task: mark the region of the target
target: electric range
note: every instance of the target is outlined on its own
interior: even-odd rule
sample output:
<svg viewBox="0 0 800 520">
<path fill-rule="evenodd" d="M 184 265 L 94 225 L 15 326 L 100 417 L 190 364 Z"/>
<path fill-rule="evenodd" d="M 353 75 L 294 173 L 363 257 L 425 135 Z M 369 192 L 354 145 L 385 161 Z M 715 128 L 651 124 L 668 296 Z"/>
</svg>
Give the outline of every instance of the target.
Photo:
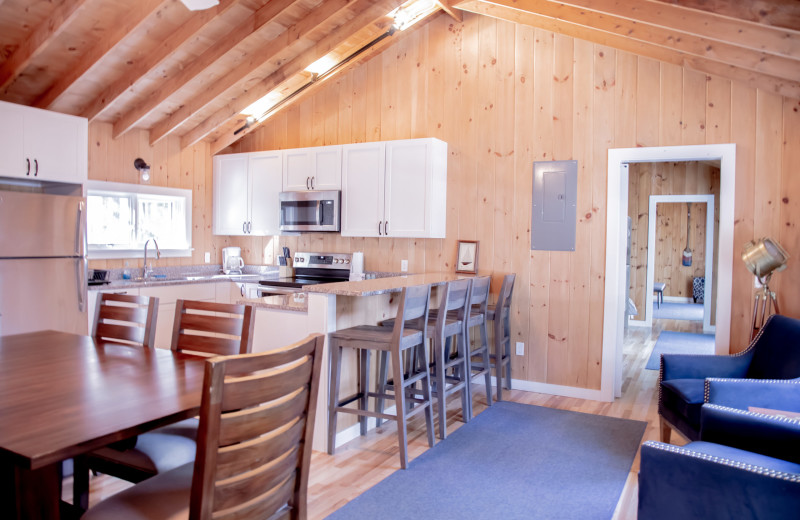
<svg viewBox="0 0 800 520">
<path fill-rule="evenodd" d="M 276 295 L 300 292 L 303 286 L 345 281 L 349 280 L 350 268 L 352 255 L 348 253 L 328 253 L 298 252 L 293 256 L 294 276 L 286 277 L 275 279 L 263 280 L 259 282 L 259 296 L 265 296 Z"/>
</svg>

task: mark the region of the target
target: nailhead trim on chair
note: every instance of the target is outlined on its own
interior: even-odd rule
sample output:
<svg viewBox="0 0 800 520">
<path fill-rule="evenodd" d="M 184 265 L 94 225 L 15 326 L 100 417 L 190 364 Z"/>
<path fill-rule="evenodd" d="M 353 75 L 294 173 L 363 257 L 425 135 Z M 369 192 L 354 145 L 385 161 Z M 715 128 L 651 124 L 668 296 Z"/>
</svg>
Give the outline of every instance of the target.
<svg viewBox="0 0 800 520">
<path fill-rule="evenodd" d="M 738 384 L 759 383 L 784 384 L 800 384 L 800 380 L 769 379 L 754 379 L 732 378 L 706 378 L 704 384 L 704 402 L 708 404 L 710 393 L 710 382 L 713 381 L 717 382 L 732 381 L 736 382 Z"/>
<path fill-rule="evenodd" d="M 729 357 L 740 357 L 750 352 L 758 341 L 764 332 L 768 323 L 776 315 L 770 315 L 767 320 L 745 350 L 732 354 L 728 354 Z M 662 396 L 661 385 L 663 378 L 663 358 L 664 354 L 661 354 L 661 360 L 659 370 L 659 376 L 657 381 L 658 395 L 658 404 L 661 405 L 662 401 Z M 704 400 L 707 402 L 708 396 L 708 383 L 705 384 Z M 707 355 L 699 355 L 683 354 L 686 356 L 691 356 L 704 357 Z"/>
<path fill-rule="evenodd" d="M 788 473 L 725 458 L 709 455 L 669 444 L 662 443 L 654 441 L 647 441 L 642 445 L 653 448 L 683 455 L 732 467 L 761 475 L 786 481 L 796 483 L 800 482 L 800 474 Z"/>
<path fill-rule="evenodd" d="M 720 410 L 724 410 L 739 415 L 756 418 L 773 421 L 773 422 L 784 423 L 795 425 L 800 425 L 800 419 L 796 419 L 784 416 L 754 412 L 746 410 L 737 409 L 719 405 L 711 404 L 706 404 L 709 408 Z"/>
</svg>

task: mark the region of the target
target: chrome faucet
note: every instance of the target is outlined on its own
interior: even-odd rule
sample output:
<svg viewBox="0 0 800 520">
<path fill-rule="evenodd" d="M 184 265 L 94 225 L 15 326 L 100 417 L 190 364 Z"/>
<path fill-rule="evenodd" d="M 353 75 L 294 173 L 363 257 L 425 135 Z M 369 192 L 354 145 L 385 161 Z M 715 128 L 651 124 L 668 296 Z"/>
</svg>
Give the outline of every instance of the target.
<svg viewBox="0 0 800 520">
<path fill-rule="evenodd" d="M 156 256 L 159 260 L 161 255 L 156 239 L 152 238 L 147 240 L 144 247 L 144 261 L 143 274 L 142 278 L 145 279 L 149 278 L 153 272 L 152 266 L 148 266 L 148 246 L 150 241 L 152 240 L 155 246 L 156 250 Z"/>
</svg>

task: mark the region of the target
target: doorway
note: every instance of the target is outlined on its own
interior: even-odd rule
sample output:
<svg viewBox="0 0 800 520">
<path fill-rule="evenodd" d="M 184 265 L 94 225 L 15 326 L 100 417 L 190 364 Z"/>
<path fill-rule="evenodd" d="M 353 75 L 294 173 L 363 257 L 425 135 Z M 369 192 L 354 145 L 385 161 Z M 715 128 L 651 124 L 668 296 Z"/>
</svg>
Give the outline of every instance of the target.
<svg viewBox="0 0 800 520">
<path fill-rule="evenodd" d="M 731 310 L 735 173 L 735 144 L 729 144 L 667 147 L 610 149 L 608 153 L 608 173 L 606 259 L 601 389 L 602 396 L 608 400 L 621 395 L 622 373 L 622 361 L 626 300 L 626 272 L 625 268 L 629 164 L 643 162 L 693 161 L 720 160 L 720 217 L 717 274 L 716 309 L 715 317 L 716 329 L 715 353 L 720 354 L 729 352 Z"/>
</svg>

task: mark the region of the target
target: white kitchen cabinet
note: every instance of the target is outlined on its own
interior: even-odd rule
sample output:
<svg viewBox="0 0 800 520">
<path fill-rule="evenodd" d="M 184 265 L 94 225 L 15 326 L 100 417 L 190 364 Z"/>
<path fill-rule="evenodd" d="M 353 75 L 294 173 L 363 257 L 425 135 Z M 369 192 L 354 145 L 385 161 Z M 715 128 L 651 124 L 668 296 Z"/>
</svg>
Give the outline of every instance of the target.
<svg viewBox="0 0 800 520">
<path fill-rule="evenodd" d="M 446 219 L 446 193 L 447 143 L 433 138 L 425 138 L 349 145 L 345 145 L 343 150 L 342 236 L 375 237 L 440 238 L 445 237 Z"/>
<path fill-rule="evenodd" d="M 283 191 L 337 190 L 342 188 L 342 146 L 338 145 L 285 150 L 283 151 Z"/>
<path fill-rule="evenodd" d="M 269 151 L 215 156 L 213 164 L 213 233 L 219 235 L 249 235 L 262 236 L 279 234 L 279 204 L 278 195 L 282 188 L 282 151 Z"/>
<path fill-rule="evenodd" d="M 48 181 L 79 184 L 85 183 L 88 175 L 88 119 L 4 102 L 0 102 L 0 176 L 40 181 Z"/>
</svg>

